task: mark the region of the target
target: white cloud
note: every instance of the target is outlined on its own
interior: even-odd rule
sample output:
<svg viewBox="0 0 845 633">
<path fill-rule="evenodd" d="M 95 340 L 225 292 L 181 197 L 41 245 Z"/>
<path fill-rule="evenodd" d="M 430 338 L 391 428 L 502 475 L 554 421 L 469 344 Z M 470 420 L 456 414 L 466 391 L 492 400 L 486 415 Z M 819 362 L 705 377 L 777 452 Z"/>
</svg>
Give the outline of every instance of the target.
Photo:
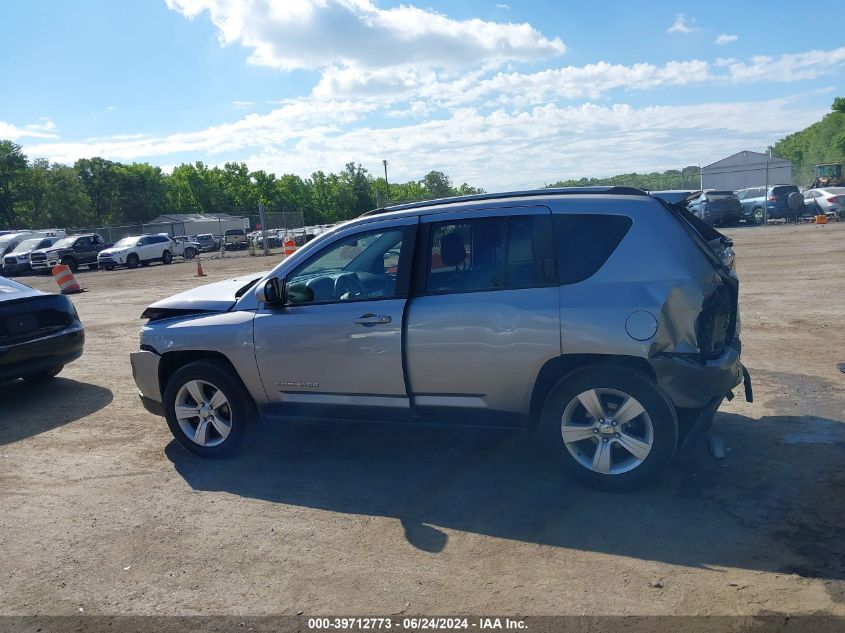
<svg viewBox="0 0 845 633">
<path fill-rule="evenodd" d="M 404 67 L 453 68 L 511 61 L 533 61 L 563 54 L 566 48 L 559 38 L 548 39 L 529 24 L 498 23 L 479 19 L 455 20 L 436 12 L 405 4 L 382 10 L 368 0 L 253 0 L 249 2 L 237 0 L 166 0 L 168 7 L 192 18 L 207 12 L 218 31 L 222 44 L 238 43 L 252 50 L 250 62 L 283 70 L 305 69 L 318 70 L 338 66 L 365 70 Z"/>
<path fill-rule="evenodd" d="M 21 127 L 0 120 L 0 139 L 5 139 L 15 141 L 20 139 L 29 138 L 52 139 L 58 138 L 58 134 L 55 133 L 56 127 L 55 123 L 51 120 L 47 118 L 42 118 L 36 123 L 30 123 Z"/>
<path fill-rule="evenodd" d="M 720 34 L 714 42 L 717 45 L 722 45 L 734 42 L 739 39 L 739 35 L 727 34 Z"/>
<path fill-rule="evenodd" d="M 507 4 L 503 3 L 496 3 L 495 7 L 502 10 L 510 10 L 511 7 Z"/>
<path fill-rule="evenodd" d="M 695 18 L 690 19 L 689 23 L 688 23 L 684 14 L 678 14 L 675 20 L 667 30 L 667 33 L 675 33 L 688 34 L 700 29 L 694 25 L 695 23 Z"/>
<path fill-rule="evenodd" d="M 774 138 L 812 122 L 822 114 L 818 108 L 802 106 L 801 97 L 742 103 L 706 103 L 688 106 L 657 106 L 638 108 L 623 104 L 608 106 L 592 104 L 562 106 L 551 103 L 526 109 L 458 107 L 435 119 L 429 111 L 427 120 L 384 125 L 390 118 L 383 118 L 379 127 L 366 124 L 363 117 L 376 111 L 377 106 L 358 101 L 332 102 L 304 99 L 291 102 L 266 115 L 248 115 L 236 122 L 189 133 L 73 143 L 44 143 L 24 148 L 28 154 L 69 163 L 82 156 L 100 155 L 117 160 L 150 160 L 166 164 L 177 163 L 180 152 L 212 164 L 245 159 L 251 168 L 306 176 L 317 169 L 337 171 L 353 159 L 375 170 L 385 156 L 391 161 L 392 173 L 397 180 L 416 178 L 430 169 L 443 169 L 457 181 L 466 181 L 492 190 L 537 185 L 566 177 L 679 167 L 690 162 L 710 162 L 739 148 L 764 146 Z"/>
<path fill-rule="evenodd" d="M 231 102 L 232 107 L 236 109 L 246 109 L 250 108 L 254 105 L 254 101 L 235 100 Z"/>
</svg>

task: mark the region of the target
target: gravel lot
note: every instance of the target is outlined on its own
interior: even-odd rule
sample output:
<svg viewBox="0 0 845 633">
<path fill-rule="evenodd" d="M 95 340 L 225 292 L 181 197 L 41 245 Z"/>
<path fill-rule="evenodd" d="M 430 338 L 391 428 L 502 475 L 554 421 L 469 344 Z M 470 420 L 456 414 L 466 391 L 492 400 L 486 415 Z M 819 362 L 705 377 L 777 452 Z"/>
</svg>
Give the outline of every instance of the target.
<svg viewBox="0 0 845 633">
<path fill-rule="evenodd" d="M 76 275 L 88 292 L 73 298 L 87 330 L 86 354 L 46 388 L 14 383 L 0 386 L 0 614 L 235 614 L 710 614 L 845 613 L 845 375 L 836 368 L 845 358 L 845 224 L 733 229 L 740 271 L 744 359 L 754 379 L 755 403 L 745 404 L 741 395 L 721 408 L 714 429 L 731 449 L 722 464 L 710 457 L 703 443 L 676 462 L 660 485 L 631 495 L 593 493 L 570 483 L 538 458 L 524 435 L 503 432 L 354 426 L 263 426 L 237 458 L 204 462 L 176 446 L 163 421 L 145 412 L 138 401 L 127 355 L 137 347 L 141 311 L 150 302 L 200 284 L 271 267 L 268 259 L 243 256 L 203 262 L 208 278 L 196 279 L 193 263 Z M 55 292 L 51 278 L 31 277 L 24 282 Z"/>
</svg>

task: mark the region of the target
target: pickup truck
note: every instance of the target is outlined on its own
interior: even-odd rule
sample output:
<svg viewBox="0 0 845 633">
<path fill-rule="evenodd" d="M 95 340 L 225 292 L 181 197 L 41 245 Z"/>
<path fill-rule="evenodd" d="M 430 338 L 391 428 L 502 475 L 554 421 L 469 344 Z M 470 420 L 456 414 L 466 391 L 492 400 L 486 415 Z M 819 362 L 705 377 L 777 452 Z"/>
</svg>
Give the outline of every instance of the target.
<svg viewBox="0 0 845 633">
<path fill-rule="evenodd" d="M 248 240 L 244 229 L 229 229 L 225 231 L 224 238 L 224 248 L 227 250 L 232 250 L 237 249 L 242 250 L 248 248 Z"/>
<path fill-rule="evenodd" d="M 98 265 L 97 259 L 100 252 L 111 245 L 106 244 L 99 234 L 82 234 L 62 238 L 50 247 L 33 251 L 30 256 L 30 264 L 33 272 L 44 272 L 50 270 L 59 263 L 69 266 L 72 272 L 76 272 L 79 267 L 83 265 L 95 270 Z"/>
</svg>

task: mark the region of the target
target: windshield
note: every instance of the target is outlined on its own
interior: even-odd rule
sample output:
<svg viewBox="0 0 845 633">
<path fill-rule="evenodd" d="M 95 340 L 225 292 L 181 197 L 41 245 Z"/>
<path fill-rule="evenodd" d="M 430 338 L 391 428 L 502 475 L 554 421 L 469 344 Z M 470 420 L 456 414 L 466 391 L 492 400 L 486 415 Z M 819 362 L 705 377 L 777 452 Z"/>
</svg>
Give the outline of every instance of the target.
<svg viewBox="0 0 845 633">
<path fill-rule="evenodd" d="M 60 240 L 54 244 L 54 248 L 67 248 L 72 247 L 77 238 L 75 237 L 67 237 Z"/>
<path fill-rule="evenodd" d="M 127 237 L 120 240 L 114 244 L 113 248 L 130 247 L 135 245 L 139 238 L 137 237 Z"/>
<path fill-rule="evenodd" d="M 26 240 L 20 243 L 11 253 L 20 253 L 29 252 L 38 248 L 42 240 L 41 238 L 35 238 Z"/>
</svg>

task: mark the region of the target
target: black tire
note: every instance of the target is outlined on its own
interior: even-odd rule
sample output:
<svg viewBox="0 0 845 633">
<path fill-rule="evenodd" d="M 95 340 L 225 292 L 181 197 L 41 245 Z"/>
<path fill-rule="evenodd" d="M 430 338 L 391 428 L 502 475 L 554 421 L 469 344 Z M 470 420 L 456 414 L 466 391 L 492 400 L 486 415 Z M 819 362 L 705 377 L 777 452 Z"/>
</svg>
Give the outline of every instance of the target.
<svg viewBox="0 0 845 633">
<path fill-rule="evenodd" d="M 252 423 L 254 403 L 248 392 L 229 366 L 223 362 L 209 359 L 192 362 L 176 371 L 166 385 L 163 403 L 167 423 L 175 439 L 187 450 L 203 457 L 221 457 L 232 454 L 243 440 L 248 425 Z M 202 446 L 186 435 L 176 417 L 175 411 L 176 399 L 180 389 L 187 383 L 194 380 L 206 381 L 224 393 L 227 400 L 230 414 L 231 427 L 227 437 L 220 443 L 215 446 Z"/>
<path fill-rule="evenodd" d="M 137 254 L 131 253 L 127 256 L 126 264 L 129 269 L 134 269 L 138 268 L 140 264 L 140 260 Z"/>
<path fill-rule="evenodd" d="M 197 253 L 196 249 L 192 248 L 186 248 L 183 252 L 183 256 L 185 260 L 190 260 L 196 257 Z"/>
<path fill-rule="evenodd" d="M 163 253 L 161 260 L 163 265 L 168 265 L 172 263 L 172 255 L 169 250 L 165 250 Z"/>
<path fill-rule="evenodd" d="M 763 225 L 765 216 L 763 209 L 759 207 L 753 209 L 752 214 L 752 220 L 755 225 Z"/>
<path fill-rule="evenodd" d="M 113 271 L 115 267 L 114 265 L 107 265 L 109 266 L 105 266 L 105 270 L 108 271 Z"/>
<path fill-rule="evenodd" d="M 540 436 L 544 447 L 551 452 L 573 479 L 589 487 L 610 492 L 622 492 L 634 490 L 654 481 L 663 471 L 674 455 L 678 441 L 678 423 L 674 406 L 648 375 L 617 365 L 595 365 L 578 370 L 564 377 L 552 388 L 543 406 L 540 424 Z M 571 402 L 573 411 L 586 410 L 577 400 L 578 395 L 593 389 L 614 390 L 631 396 L 640 403 L 651 424 L 652 445 L 645 458 L 630 470 L 616 474 L 603 474 L 578 461 L 564 442 L 562 435 L 562 418 Z M 593 431 L 595 438 L 589 436 L 572 447 L 584 459 L 589 461 L 589 450 L 596 450 L 604 441 L 612 454 L 630 459 L 633 455 L 619 445 L 618 435 L 601 435 L 605 432 Z M 638 416 L 629 422 L 634 425 L 646 425 L 645 416 Z M 619 397 L 611 395 L 604 398 Z M 620 463 L 624 467 L 624 458 Z"/>
<path fill-rule="evenodd" d="M 57 365 L 47 370 L 33 373 L 22 376 L 23 379 L 28 382 L 35 383 L 45 382 L 57 376 L 62 370 L 64 366 L 62 365 Z"/>
<path fill-rule="evenodd" d="M 69 267 L 72 273 L 76 273 L 78 269 L 78 264 L 74 258 L 70 257 L 64 257 L 60 263 Z"/>
</svg>

